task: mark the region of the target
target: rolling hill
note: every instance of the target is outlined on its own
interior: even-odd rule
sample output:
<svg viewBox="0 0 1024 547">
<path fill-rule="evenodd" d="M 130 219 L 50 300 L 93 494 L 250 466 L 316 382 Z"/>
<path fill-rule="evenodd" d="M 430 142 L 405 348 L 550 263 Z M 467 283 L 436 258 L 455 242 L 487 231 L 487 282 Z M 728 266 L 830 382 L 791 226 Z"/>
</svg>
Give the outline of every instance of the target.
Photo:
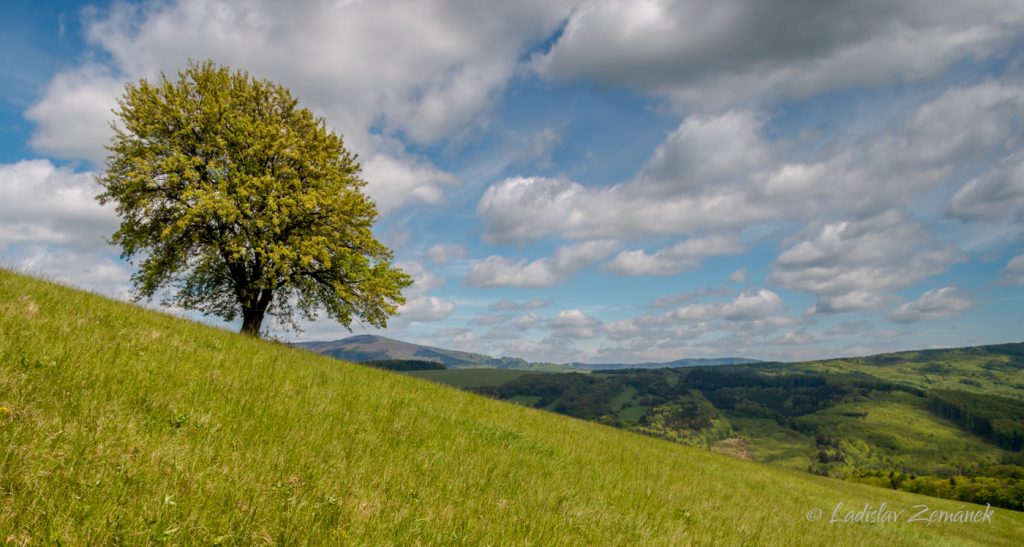
<svg viewBox="0 0 1024 547">
<path fill-rule="evenodd" d="M 389 360 L 411 360 L 430 361 L 442 364 L 449 368 L 490 368 L 536 370 L 545 370 L 555 372 L 575 370 L 582 371 L 658 368 L 756 363 L 761 361 L 752 359 L 728 357 L 720 358 L 686 358 L 668 362 L 628 364 L 620 363 L 570 363 L 563 365 L 548 363 L 531 363 L 519 358 L 507 357 L 497 358 L 481 354 L 420 345 L 376 335 L 357 335 L 340 340 L 328 341 L 298 342 L 295 346 L 343 360 L 358 362 Z"/>
<path fill-rule="evenodd" d="M 415 360 L 437 362 L 449 368 L 472 367 L 517 368 L 529 368 L 529 364 L 522 359 L 508 358 L 495 358 L 481 354 L 444 349 L 414 344 L 377 335 L 357 335 L 340 340 L 305 342 L 296 343 L 295 346 L 342 360 L 357 362 L 363 362 L 387 360 Z"/>
<path fill-rule="evenodd" d="M 984 508 L 779 469 L 487 398 L 399 374 L 341 362 L 276 343 L 254 339 L 0 270 L 0 539 L 9 544 L 513 544 L 682 545 L 691 544 L 830 545 L 1017 545 L 1024 534 L 1024 514 L 997 509 L 989 513 L 990 522 L 908 522 L 918 504 L 949 515 L 984 514 Z M 883 504 L 902 513 L 886 525 L 828 521 L 856 519 L 856 511 Z"/>
<path fill-rule="evenodd" d="M 489 374 L 490 369 L 429 371 L 415 375 L 501 399 L 787 468 L 1024 511 L 1024 343 L 926 350 L 812 362 L 594 371 L 588 374 L 539 374 L 508 376 Z"/>
</svg>

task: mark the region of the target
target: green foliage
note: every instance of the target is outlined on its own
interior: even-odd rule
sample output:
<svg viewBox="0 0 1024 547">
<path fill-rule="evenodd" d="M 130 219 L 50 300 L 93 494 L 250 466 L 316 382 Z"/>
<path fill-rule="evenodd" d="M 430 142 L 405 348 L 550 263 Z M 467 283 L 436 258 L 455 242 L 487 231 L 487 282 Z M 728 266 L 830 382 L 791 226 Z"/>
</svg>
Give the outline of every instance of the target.
<svg viewBox="0 0 1024 547">
<path fill-rule="evenodd" d="M 246 545 L 259 544 L 304 545 L 1014 545 L 1024 533 L 1024 514 L 999 510 L 989 526 L 942 523 L 934 525 L 836 526 L 806 520 L 808 509 L 881 502 L 907 509 L 918 503 L 952 511 L 962 505 L 754 464 L 594 424 L 487 399 L 402 375 L 337 361 L 275 343 L 258 340 L 0 271 L 0 409 L 0 498 L 0 542 L 37 545 Z"/>
<path fill-rule="evenodd" d="M 192 63 L 173 81 L 162 75 L 158 81 L 129 82 L 115 112 L 117 118 L 104 173 L 97 178 L 104 190 L 98 197 L 100 203 L 114 203 L 122 223 L 111 239 L 122 247 L 125 259 L 142 259 L 132 281 L 139 297 L 152 297 L 165 288 L 171 291 L 165 302 L 231 320 L 241 315 L 243 332 L 257 336 L 265 314 L 270 314 L 287 326 L 296 327 L 295 311 L 311 321 L 322 310 L 346 327 L 356 318 L 381 327 L 404 301 L 401 291 L 412 283 L 408 276 L 391 265 L 392 252 L 374 238 L 371 228 L 377 217 L 376 207 L 364 194 L 359 165 L 338 136 L 308 110 L 299 107 L 287 88 L 206 62 Z"/>
<path fill-rule="evenodd" d="M 728 421 L 720 411 L 697 390 L 690 390 L 667 403 L 651 408 L 640 420 L 639 424 L 633 429 L 640 432 L 664 438 L 692 446 L 711 446 L 714 442 L 731 437 L 734 432 Z"/>
<path fill-rule="evenodd" d="M 943 475 L 910 475 L 894 470 L 861 472 L 850 479 L 853 481 L 936 497 L 944 498 L 1011 509 L 1024 512 L 1024 468 L 1015 466 L 992 466 L 975 469 L 964 475 L 955 474 Z"/>
<path fill-rule="evenodd" d="M 998 446 L 1007 450 L 1018 452 L 1024 448 L 1024 401 L 993 395 L 984 395 L 952 390 L 936 390 L 929 393 L 930 408 L 940 416 L 953 420 L 967 429 L 990 440 Z"/>
<path fill-rule="evenodd" d="M 393 359 L 389 360 L 368 361 L 361 364 L 373 367 L 392 371 L 401 372 L 431 370 L 446 370 L 445 365 L 433 361 L 413 360 L 402 360 Z"/>
<path fill-rule="evenodd" d="M 517 378 L 535 374 L 545 374 L 540 372 L 515 369 L 477 368 L 450 368 L 443 371 L 412 371 L 405 373 L 411 376 L 465 389 L 473 389 L 488 386 L 498 386 Z"/>
</svg>

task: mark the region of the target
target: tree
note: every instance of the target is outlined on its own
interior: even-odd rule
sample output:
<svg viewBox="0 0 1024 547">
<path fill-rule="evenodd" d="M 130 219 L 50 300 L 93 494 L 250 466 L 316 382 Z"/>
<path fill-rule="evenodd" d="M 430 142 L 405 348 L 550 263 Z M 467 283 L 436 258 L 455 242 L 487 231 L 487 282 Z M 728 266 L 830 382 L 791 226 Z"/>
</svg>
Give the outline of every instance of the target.
<svg viewBox="0 0 1024 547">
<path fill-rule="evenodd" d="M 269 313 L 287 327 L 297 328 L 295 313 L 311 321 L 322 311 L 348 328 L 355 317 L 381 328 L 405 301 L 401 290 L 412 284 L 411 278 L 391 264 L 392 253 L 370 231 L 378 215 L 375 204 L 361 192 L 364 186 L 356 156 L 344 148 L 342 138 L 326 128 L 323 119 L 300 107 L 285 87 L 207 62 L 192 63 L 172 81 L 162 74 L 158 81 L 129 83 L 119 101 L 105 171 L 96 178 L 104 190 L 96 197 L 102 203 L 114 203 L 122 222 L 110 241 L 121 246 L 125 260 L 142 259 L 132 281 L 136 299 L 164 293 L 163 302 L 230 320 L 242 317 L 241 332 L 258 337 L 264 317 Z"/>
</svg>

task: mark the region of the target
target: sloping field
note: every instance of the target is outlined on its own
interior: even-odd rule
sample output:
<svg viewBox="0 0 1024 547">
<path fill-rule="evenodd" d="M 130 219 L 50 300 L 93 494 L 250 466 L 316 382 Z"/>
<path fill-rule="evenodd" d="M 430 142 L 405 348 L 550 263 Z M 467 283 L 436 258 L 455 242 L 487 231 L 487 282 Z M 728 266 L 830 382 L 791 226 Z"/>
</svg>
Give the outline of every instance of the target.
<svg viewBox="0 0 1024 547">
<path fill-rule="evenodd" d="M 1024 514 L 995 509 L 990 523 L 907 523 L 917 504 L 955 512 L 962 504 L 817 477 L 756 464 L 478 396 L 403 375 L 347 364 L 275 343 L 259 341 L 0 270 L 0 539 L 13 544 L 221 543 L 538 544 L 956 545 L 960 544 L 1019 545 L 1024 535 Z M 902 513 L 894 524 L 827 523 L 838 502 L 853 510 L 883 504 Z M 821 508 L 822 518 L 809 523 L 807 514 Z"/>
</svg>

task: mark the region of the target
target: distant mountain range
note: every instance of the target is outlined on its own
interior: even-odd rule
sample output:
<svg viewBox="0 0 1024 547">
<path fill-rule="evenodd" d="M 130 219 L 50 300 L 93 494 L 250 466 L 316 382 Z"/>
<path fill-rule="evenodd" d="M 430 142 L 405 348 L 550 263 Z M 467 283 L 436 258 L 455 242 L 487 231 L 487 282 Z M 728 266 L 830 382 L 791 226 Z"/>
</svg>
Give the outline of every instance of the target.
<svg viewBox="0 0 1024 547">
<path fill-rule="evenodd" d="M 719 358 L 685 358 L 667 362 L 650 362 L 629 364 L 621 363 L 594 364 L 586 363 L 571 363 L 564 365 L 572 369 L 585 370 L 641 369 L 690 367 L 699 366 L 724 365 L 749 364 L 764 362 L 760 360 L 734 357 L 723 357 Z"/>
<path fill-rule="evenodd" d="M 614 363 L 599 364 L 575 363 L 556 365 L 549 363 L 531 363 L 519 358 L 507 357 L 497 358 L 482 354 L 452 350 L 415 344 L 376 335 L 358 335 L 339 340 L 329 341 L 299 342 L 293 345 L 318 353 L 349 361 L 360 362 L 387 360 L 416 360 L 436 362 L 451 368 L 464 368 L 487 367 L 507 369 L 535 369 L 601 370 L 682 367 L 712 365 L 747 364 L 761 362 L 753 359 L 728 357 L 704 359 L 681 359 L 669 362 L 632 364 Z"/>
</svg>

